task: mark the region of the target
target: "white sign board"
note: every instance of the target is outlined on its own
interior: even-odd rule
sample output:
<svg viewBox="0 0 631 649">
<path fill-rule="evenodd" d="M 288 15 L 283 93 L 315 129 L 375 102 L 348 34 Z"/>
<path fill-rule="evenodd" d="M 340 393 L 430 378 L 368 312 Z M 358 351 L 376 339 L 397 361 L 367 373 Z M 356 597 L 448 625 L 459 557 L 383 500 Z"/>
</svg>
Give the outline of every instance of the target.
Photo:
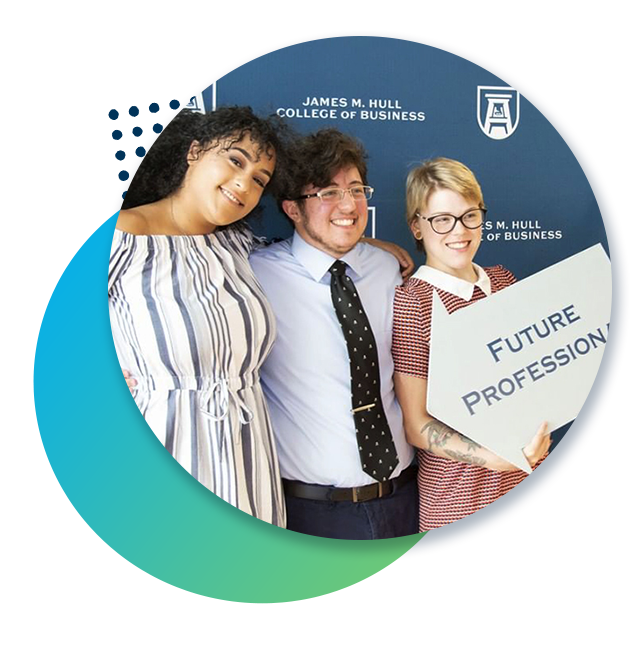
<svg viewBox="0 0 631 649">
<path fill-rule="evenodd" d="M 427 409 L 432 416 L 526 471 L 531 469 L 521 449 L 530 441 L 543 421 L 547 421 L 552 431 L 574 419 L 585 401 L 597 373 L 607 341 L 611 304 L 611 269 L 609 260 L 602 246 L 598 244 L 467 307 L 449 315 L 436 292 L 434 292 Z"/>
</svg>

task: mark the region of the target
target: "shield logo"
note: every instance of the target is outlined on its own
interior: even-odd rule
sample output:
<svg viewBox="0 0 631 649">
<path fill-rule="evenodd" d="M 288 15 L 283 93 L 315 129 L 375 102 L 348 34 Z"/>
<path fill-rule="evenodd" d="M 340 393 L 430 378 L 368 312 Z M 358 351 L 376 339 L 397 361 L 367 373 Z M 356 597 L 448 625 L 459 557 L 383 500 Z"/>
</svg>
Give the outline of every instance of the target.
<svg viewBox="0 0 631 649">
<path fill-rule="evenodd" d="M 193 90 L 210 76 L 210 74 L 189 74 L 177 72 L 162 72 L 162 103 L 166 105 L 173 99 L 177 99 L 180 102 Z M 184 106 L 185 110 L 190 110 L 200 113 L 205 114 L 207 110 L 213 111 L 217 106 L 217 91 L 214 82 L 210 87 L 200 93 Z"/>
<path fill-rule="evenodd" d="M 500 140 L 508 138 L 517 128 L 520 116 L 520 93 L 510 87 L 499 87 L 477 86 L 477 120 L 482 131 L 491 139 Z"/>
</svg>

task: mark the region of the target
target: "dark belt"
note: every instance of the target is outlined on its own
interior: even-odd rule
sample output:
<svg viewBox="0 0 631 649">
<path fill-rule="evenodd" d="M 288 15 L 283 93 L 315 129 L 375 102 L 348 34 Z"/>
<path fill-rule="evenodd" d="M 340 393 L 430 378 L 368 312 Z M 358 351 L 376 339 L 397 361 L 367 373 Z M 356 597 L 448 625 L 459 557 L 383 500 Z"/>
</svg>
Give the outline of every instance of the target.
<svg viewBox="0 0 631 649">
<path fill-rule="evenodd" d="M 403 486 L 416 477 L 418 467 L 414 463 L 404 470 L 398 477 L 386 481 L 353 488 L 338 488 L 330 486 L 324 486 L 283 479 L 284 493 L 288 496 L 315 500 L 363 502 L 387 496 Z"/>
</svg>

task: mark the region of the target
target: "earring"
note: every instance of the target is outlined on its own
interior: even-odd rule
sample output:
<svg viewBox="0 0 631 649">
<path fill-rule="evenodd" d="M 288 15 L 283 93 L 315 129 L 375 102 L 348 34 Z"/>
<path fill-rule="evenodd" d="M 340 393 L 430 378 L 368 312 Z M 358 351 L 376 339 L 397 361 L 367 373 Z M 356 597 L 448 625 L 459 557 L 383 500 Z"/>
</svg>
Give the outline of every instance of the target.
<svg viewBox="0 0 631 649">
<path fill-rule="evenodd" d="M 420 232 L 415 232 L 414 234 L 414 238 L 420 241 L 422 238 L 422 236 Z"/>
</svg>

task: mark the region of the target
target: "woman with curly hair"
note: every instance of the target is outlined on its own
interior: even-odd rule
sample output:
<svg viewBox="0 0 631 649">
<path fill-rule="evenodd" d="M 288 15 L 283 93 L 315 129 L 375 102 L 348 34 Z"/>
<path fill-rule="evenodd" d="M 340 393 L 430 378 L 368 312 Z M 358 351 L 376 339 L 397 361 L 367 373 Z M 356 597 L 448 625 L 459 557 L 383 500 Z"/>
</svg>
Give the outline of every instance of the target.
<svg viewBox="0 0 631 649">
<path fill-rule="evenodd" d="M 136 379 L 132 394 L 143 416 L 164 446 L 187 471 L 221 498 L 249 514 L 279 526 L 285 526 L 285 511 L 278 463 L 267 409 L 259 380 L 259 369 L 275 338 L 275 322 L 268 303 L 247 259 L 256 239 L 242 220 L 256 208 L 262 195 L 280 185 L 288 163 L 292 135 L 277 118 L 260 119 L 248 107 L 224 107 L 206 115 L 183 110 L 167 127 L 145 157 L 127 192 L 114 234 L 109 273 L 109 306 L 112 331 L 119 362 Z"/>
</svg>

